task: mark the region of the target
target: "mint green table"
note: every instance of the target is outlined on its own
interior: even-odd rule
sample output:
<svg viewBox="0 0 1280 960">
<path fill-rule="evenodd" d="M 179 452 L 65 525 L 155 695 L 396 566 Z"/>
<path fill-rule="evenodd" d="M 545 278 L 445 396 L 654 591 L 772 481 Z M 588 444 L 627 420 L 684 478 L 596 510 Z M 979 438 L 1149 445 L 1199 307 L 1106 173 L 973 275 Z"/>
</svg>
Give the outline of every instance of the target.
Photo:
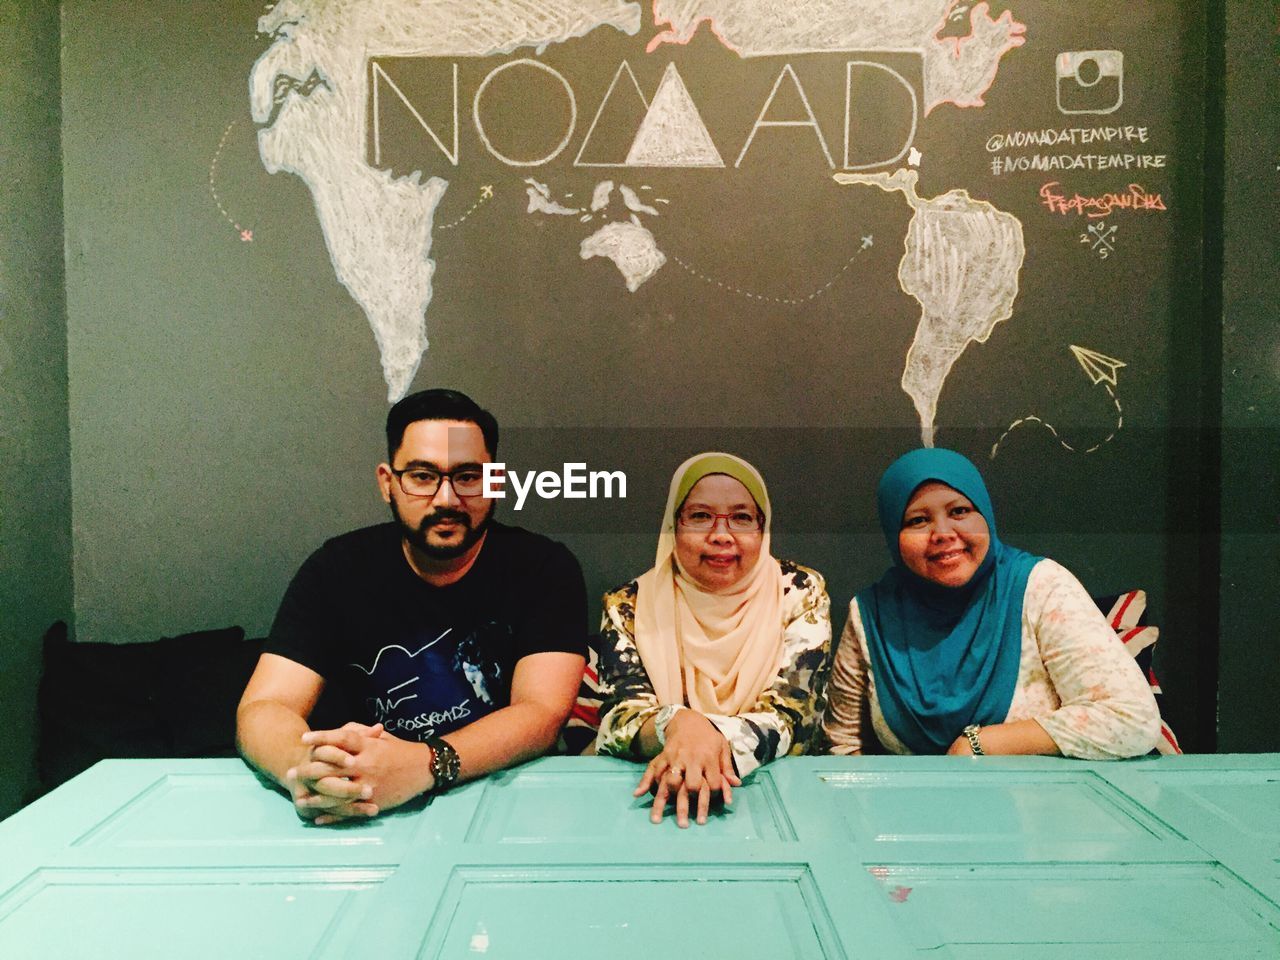
<svg viewBox="0 0 1280 960">
<path fill-rule="evenodd" d="M 0 958 L 229 958 L 601 958 L 983 958 L 987 960 L 1146 960 L 1280 958 L 1280 755 L 1161 758 L 1108 765 L 1039 758 L 795 758 L 762 769 L 735 796 L 735 805 L 701 829 L 649 824 L 645 805 L 629 797 L 640 767 L 606 758 L 549 758 L 453 791 L 430 806 L 339 829 L 303 826 L 287 803 L 234 760 L 107 761 L 0 824 Z"/>
</svg>

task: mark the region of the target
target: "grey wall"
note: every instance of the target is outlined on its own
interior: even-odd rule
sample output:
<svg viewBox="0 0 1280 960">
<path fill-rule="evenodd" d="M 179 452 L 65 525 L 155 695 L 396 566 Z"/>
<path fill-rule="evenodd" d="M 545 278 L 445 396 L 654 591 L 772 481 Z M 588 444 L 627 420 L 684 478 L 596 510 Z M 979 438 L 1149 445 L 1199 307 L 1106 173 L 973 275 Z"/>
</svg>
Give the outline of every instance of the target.
<svg viewBox="0 0 1280 960">
<path fill-rule="evenodd" d="M 256 157 L 247 93 L 247 71 L 264 43 L 253 31 L 261 4 L 70 3 L 64 9 L 64 140 L 67 234 L 71 431 L 76 512 L 78 639 L 130 642 L 235 622 L 262 630 L 271 596 L 280 592 L 300 539 L 320 528 L 348 526 L 371 516 L 372 475 L 364 468 L 375 455 L 379 381 L 373 345 L 354 336 L 340 346 L 325 339 L 325 330 L 359 328 L 360 318 L 327 266 L 323 241 L 298 180 L 267 177 Z M 210 167 L 225 129 L 234 122 L 218 162 L 223 205 L 256 231 L 255 242 L 242 243 L 210 194 Z M 291 478 L 304 463 L 311 480 L 295 494 Z"/>
<path fill-rule="evenodd" d="M 1280 37 L 1277 33 L 1275 4 L 1260 2 L 1227 3 L 1225 176 L 1222 353 L 1222 554 L 1219 748 L 1223 750 L 1278 750 L 1280 743 L 1275 717 L 1275 692 L 1280 686 L 1280 484 L 1280 290 L 1275 279 L 1280 256 L 1276 227 L 1280 220 L 1277 186 L 1280 182 L 1280 137 L 1275 120 L 1280 110 Z"/>
<path fill-rule="evenodd" d="M 0 4 L 0 225 L 0 724 L 6 732 L 0 740 L 0 818 L 15 810 L 34 788 L 35 694 L 40 665 L 40 637 L 53 620 L 70 618 L 72 605 L 69 466 L 61 185 L 58 16 L 56 5 L 39 2 L 4 2 Z"/>
</svg>

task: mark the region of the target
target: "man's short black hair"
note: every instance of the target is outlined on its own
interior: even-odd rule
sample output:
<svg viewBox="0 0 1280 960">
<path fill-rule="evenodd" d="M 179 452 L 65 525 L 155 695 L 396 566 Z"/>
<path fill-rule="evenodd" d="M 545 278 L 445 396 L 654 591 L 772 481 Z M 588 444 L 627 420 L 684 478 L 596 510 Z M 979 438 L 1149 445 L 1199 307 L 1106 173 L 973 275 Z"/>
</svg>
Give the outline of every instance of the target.
<svg viewBox="0 0 1280 960">
<path fill-rule="evenodd" d="M 495 417 L 462 392 L 448 389 L 429 389 L 408 395 L 393 405 L 387 415 L 386 432 L 389 461 L 393 459 L 402 442 L 405 431 L 410 424 L 425 420 L 449 420 L 475 423 L 482 432 L 487 452 L 491 457 L 496 456 L 499 436 L 499 429 Z"/>
</svg>

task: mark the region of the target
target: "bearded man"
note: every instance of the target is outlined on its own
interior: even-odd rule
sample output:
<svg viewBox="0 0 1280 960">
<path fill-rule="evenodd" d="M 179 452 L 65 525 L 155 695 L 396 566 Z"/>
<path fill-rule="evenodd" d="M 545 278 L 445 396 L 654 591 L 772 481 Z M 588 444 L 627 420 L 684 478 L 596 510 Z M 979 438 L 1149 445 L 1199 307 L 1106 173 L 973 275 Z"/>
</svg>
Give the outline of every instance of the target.
<svg viewBox="0 0 1280 960">
<path fill-rule="evenodd" d="M 499 438 L 496 419 L 462 393 L 437 389 L 412 394 L 391 407 L 386 426 L 388 461 L 377 466 L 377 484 L 395 519 L 331 539 L 306 560 L 286 591 L 264 651 L 237 708 L 237 740 L 243 758 L 288 791 L 300 816 L 320 826 L 372 815 L 544 753 L 553 746 L 573 704 L 583 672 L 587 630 L 585 586 L 579 563 L 563 544 L 493 520 L 495 502 L 484 496 L 483 465 L 494 461 Z M 337 692 L 351 721 L 337 729 L 311 730 L 306 721 L 326 685 Z"/>
</svg>

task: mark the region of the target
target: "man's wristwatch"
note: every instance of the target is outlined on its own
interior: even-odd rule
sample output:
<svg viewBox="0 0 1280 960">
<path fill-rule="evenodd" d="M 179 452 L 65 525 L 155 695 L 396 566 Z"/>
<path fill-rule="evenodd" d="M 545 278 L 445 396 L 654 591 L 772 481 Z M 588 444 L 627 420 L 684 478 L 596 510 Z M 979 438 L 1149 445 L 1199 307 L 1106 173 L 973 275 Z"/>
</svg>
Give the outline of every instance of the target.
<svg viewBox="0 0 1280 960">
<path fill-rule="evenodd" d="M 660 745 L 665 746 L 666 740 L 666 728 L 677 712 L 682 709 L 682 705 L 676 704 L 668 704 L 661 707 L 655 717 L 654 726 L 655 736 Z"/>
<path fill-rule="evenodd" d="M 967 738 L 973 754 L 977 756 L 985 755 L 978 735 L 980 730 L 980 726 L 976 724 L 970 724 L 963 729 L 962 733 Z"/>
<path fill-rule="evenodd" d="M 446 741 L 438 737 L 428 737 L 425 742 L 430 748 L 432 752 L 430 768 L 434 783 L 428 794 L 429 799 L 436 794 L 444 792 L 456 782 L 460 773 L 460 761 L 457 751 Z"/>
</svg>

